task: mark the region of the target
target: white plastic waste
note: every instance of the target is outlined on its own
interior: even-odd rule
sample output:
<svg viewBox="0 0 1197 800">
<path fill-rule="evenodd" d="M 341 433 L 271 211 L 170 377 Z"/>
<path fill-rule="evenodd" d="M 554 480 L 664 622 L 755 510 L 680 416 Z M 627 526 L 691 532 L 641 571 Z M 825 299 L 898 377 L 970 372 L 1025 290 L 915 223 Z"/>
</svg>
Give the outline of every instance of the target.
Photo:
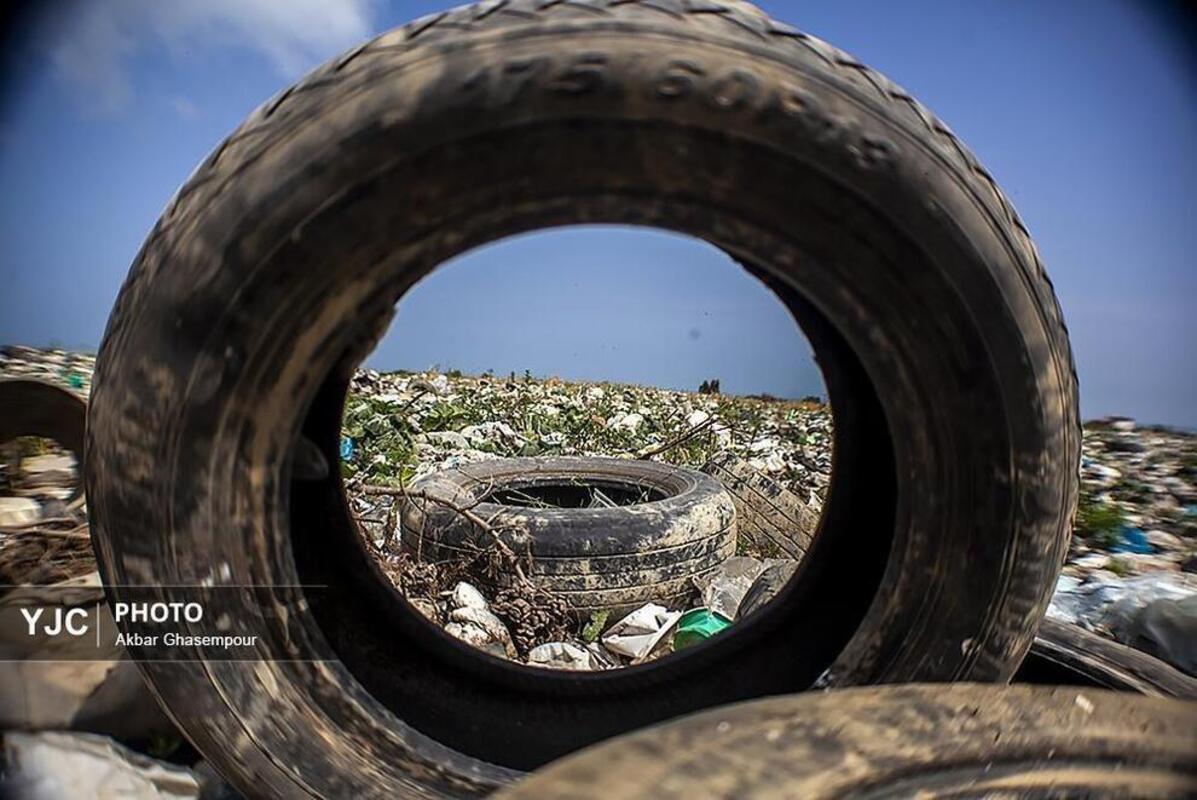
<svg viewBox="0 0 1197 800">
<path fill-rule="evenodd" d="M 35 734 L 8 732 L 3 737 L 5 773 L 0 780 L 0 796 L 17 797 L 27 800 L 67 800 L 133 798 L 141 800 L 197 800 L 201 790 L 199 782 L 189 770 L 135 752 L 106 737 L 90 734 L 51 732 Z"/>
<path fill-rule="evenodd" d="M 1183 573 L 1155 572 L 1124 580 L 1115 578 L 1094 578 L 1078 583 L 1075 578 L 1060 576 L 1046 616 L 1093 630 L 1100 628 L 1112 632 L 1120 639 L 1119 633 L 1147 605 L 1159 599 L 1180 599 L 1197 594 L 1197 578 Z"/>
<path fill-rule="evenodd" d="M 635 610 L 611 626 L 602 638 L 602 642 L 608 650 L 632 659 L 634 663 L 649 656 L 673 629 L 683 613 L 671 611 L 659 604 L 649 603 Z"/>
<path fill-rule="evenodd" d="M 444 630 L 455 637 L 500 657 L 516 658 L 518 654 L 509 630 L 499 618 L 490 611 L 489 603 L 481 593 L 469 583 L 459 582 L 448 595 L 453 607 L 449 614 L 449 621 Z"/>
</svg>

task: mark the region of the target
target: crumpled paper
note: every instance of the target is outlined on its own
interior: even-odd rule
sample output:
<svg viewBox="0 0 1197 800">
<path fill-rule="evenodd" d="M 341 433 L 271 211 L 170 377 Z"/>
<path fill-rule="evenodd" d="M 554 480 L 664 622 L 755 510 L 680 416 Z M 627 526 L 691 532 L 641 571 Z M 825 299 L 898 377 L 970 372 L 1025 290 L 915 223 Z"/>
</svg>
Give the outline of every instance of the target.
<svg viewBox="0 0 1197 800">
<path fill-rule="evenodd" d="M 612 652 L 631 658 L 634 663 L 649 656 L 673 629 L 683 613 L 671 611 L 661 605 L 650 603 L 635 610 L 611 626 L 602 638 L 603 645 Z"/>
</svg>

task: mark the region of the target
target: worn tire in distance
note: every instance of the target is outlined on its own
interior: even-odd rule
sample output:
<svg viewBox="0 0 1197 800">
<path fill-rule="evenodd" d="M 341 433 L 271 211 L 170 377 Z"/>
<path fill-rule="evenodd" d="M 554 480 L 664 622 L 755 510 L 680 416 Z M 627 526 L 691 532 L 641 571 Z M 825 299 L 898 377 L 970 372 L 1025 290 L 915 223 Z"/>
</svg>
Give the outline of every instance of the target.
<svg viewBox="0 0 1197 800">
<path fill-rule="evenodd" d="M 668 464 L 630 459 L 587 457 L 546 457 L 485 460 L 432 473 L 412 483 L 409 490 L 418 498 L 406 500 L 401 510 L 402 547 L 422 561 L 454 561 L 491 546 L 489 533 L 455 509 L 470 509 L 473 519 L 483 519 L 517 557 L 527 556 L 526 575 L 540 587 L 555 594 L 581 615 L 607 609 L 620 613 L 653 601 L 670 607 L 685 602 L 694 592 L 693 579 L 707 574 L 736 552 L 736 519 L 733 501 L 720 483 L 706 474 Z M 544 508 L 503 505 L 491 499 L 498 493 L 572 484 L 651 492 L 651 501 L 605 508 Z"/>
</svg>

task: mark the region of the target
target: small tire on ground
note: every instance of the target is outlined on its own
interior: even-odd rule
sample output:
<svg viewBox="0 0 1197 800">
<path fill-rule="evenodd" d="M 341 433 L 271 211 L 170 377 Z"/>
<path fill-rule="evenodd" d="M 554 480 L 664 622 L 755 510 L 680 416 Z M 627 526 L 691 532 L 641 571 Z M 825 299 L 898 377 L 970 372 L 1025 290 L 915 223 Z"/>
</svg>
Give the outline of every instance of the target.
<svg viewBox="0 0 1197 800">
<path fill-rule="evenodd" d="M 1160 659 L 1141 651 L 1099 636 L 1074 625 L 1045 617 L 1026 658 L 1012 680 L 1019 683 L 1052 684 L 1094 687 L 1156 696 L 1197 700 L 1197 679 L 1187 675 Z"/>
<path fill-rule="evenodd" d="M 771 698 L 718 708 L 614 739 L 551 764 L 495 798 L 503 800 L 688 800 L 713 797 L 758 798 L 927 797 L 988 797 L 1183 798 L 1197 795 L 1197 704 L 1088 689 L 959 684 L 950 686 L 913 684 Z"/>
<path fill-rule="evenodd" d="M 720 482 L 701 472 L 661 463 L 613 458 L 552 457 L 493 459 L 435 472 L 411 484 L 410 492 L 421 497 L 405 501 L 401 514 L 403 548 L 422 561 L 441 562 L 462 559 L 490 546 L 493 532 L 524 562 L 526 574 L 534 583 L 564 599 L 579 615 L 606 609 L 619 613 L 653 601 L 671 607 L 685 602 L 694 592 L 693 578 L 705 575 L 736 552 L 735 506 Z M 502 491 L 536 489 L 572 484 L 600 488 L 637 489 L 649 494 L 651 501 L 605 508 L 546 508 L 503 505 L 489 499 Z M 489 532 L 455 509 L 467 509 L 493 529 Z"/>
</svg>

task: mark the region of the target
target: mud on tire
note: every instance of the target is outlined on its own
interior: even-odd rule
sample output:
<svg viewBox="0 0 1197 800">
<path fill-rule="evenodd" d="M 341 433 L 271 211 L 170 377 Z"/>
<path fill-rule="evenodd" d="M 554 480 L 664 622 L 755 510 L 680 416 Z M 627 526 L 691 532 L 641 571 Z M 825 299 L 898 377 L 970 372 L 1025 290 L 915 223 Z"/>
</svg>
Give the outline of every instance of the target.
<svg viewBox="0 0 1197 800">
<path fill-rule="evenodd" d="M 615 739 L 550 765 L 498 797 L 507 800 L 598 800 L 616 796 L 625 800 L 687 800 L 694 797 L 770 798 L 985 797 L 1182 798 L 1197 795 L 1197 704 L 1090 689 L 961 685 L 951 687 L 918 685 L 869 688 L 759 700 L 713 710 Z"/>
<path fill-rule="evenodd" d="M 562 598 L 582 616 L 597 610 L 626 611 L 652 601 L 675 607 L 694 594 L 693 579 L 709 572 L 736 552 L 735 509 L 728 494 L 715 479 L 694 471 L 661 463 L 610 458 L 557 457 L 496 459 L 436 472 L 410 485 L 410 491 L 424 497 L 405 502 L 401 516 L 403 548 L 424 561 L 448 561 L 465 558 L 490 545 L 488 534 L 454 508 L 466 508 L 485 521 L 513 552 L 527 559 L 527 575 L 536 584 Z M 613 491 L 643 490 L 647 501 L 607 508 L 522 508 L 497 503 L 491 498 L 505 491 L 566 487 L 572 482 Z M 423 499 L 430 496 L 444 501 L 439 503 Z"/>
<path fill-rule="evenodd" d="M 171 586 L 217 580 L 255 589 L 225 593 L 206 618 L 232 620 L 237 633 L 260 635 L 263 662 L 213 664 L 202 646 L 185 653 L 191 662 L 142 664 L 147 677 L 198 748 L 242 789 L 286 795 L 479 794 L 585 744 L 711 705 L 824 685 L 903 681 L 1006 680 L 1029 647 L 1065 551 L 1076 496 L 1079 440 L 1075 379 L 1060 310 L 1025 229 L 993 182 L 951 132 L 901 89 L 846 54 L 742 5 L 690 0 L 499 0 L 437 14 L 393 30 L 336 59 L 262 106 L 202 163 L 152 230 L 117 299 L 98 358 L 88 422 L 86 478 L 94 541 L 114 600 L 130 585 Z M 398 297 L 436 265 L 469 248 L 515 233 L 570 223 L 647 224 L 699 237 L 724 249 L 777 293 L 801 323 L 823 368 L 835 421 L 833 479 L 818 535 L 790 585 L 763 611 L 688 654 L 602 675 L 543 675 L 473 654 L 419 618 L 379 573 L 362 546 L 338 480 L 292 482 L 290 455 L 302 434 L 336 464 L 341 409 L 351 371 L 379 335 Z"/>
</svg>

